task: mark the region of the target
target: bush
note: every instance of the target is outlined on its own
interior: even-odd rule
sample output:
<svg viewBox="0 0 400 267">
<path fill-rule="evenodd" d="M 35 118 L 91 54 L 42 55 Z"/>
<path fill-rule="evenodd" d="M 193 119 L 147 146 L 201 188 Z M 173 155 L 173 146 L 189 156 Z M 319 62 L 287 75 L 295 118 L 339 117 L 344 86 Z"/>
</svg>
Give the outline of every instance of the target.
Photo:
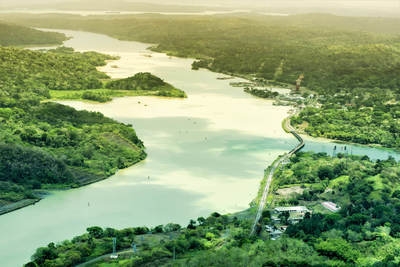
<svg viewBox="0 0 400 267">
<path fill-rule="evenodd" d="M 100 102 L 107 102 L 112 100 L 112 98 L 105 93 L 104 92 L 88 91 L 84 91 L 82 94 L 82 98 L 88 100 L 90 100 Z"/>
</svg>

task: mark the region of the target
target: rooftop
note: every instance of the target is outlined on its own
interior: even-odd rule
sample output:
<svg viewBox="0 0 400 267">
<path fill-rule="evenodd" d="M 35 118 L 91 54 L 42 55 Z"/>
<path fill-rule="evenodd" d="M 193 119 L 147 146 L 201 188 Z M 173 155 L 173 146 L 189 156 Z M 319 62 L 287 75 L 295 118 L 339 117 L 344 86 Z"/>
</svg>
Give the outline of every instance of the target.
<svg viewBox="0 0 400 267">
<path fill-rule="evenodd" d="M 341 208 L 338 205 L 332 202 L 328 201 L 320 203 L 323 205 L 323 206 L 331 211 L 335 212 L 339 210 Z"/>
<path fill-rule="evenodd" d="M 289 207 L 276 207 L 274 210 L 278 212 L 286 212 L 284 211 L 293 212 L 309 212 L 311 211 L 304 206 L 291 206 Z"/>
</svg>

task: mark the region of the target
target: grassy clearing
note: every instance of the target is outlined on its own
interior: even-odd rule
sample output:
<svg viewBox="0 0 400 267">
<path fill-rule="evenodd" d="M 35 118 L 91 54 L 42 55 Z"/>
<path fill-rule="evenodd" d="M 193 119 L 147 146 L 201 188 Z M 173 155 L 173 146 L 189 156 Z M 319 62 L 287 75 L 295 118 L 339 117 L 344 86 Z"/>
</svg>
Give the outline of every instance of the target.
<svg viewBox="0 0 400 267">
<path fill-rule="evenodd" d="M 349 176 L 347 175 L 341 175 L 343 176 L 339 176 L 339 177 L 332 180 L 330 182 L 328 187 L 331 188 L 339 188 L 344 186 L 348 184 L 349 182 Z"/>
</svg>

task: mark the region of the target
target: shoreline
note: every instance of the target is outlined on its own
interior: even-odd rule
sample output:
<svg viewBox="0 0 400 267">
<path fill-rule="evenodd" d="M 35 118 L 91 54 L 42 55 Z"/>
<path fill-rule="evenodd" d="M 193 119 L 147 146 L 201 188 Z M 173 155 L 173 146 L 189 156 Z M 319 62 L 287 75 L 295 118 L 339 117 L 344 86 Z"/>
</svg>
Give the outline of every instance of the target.
<svg viewBox="0 0 400 267">
<path fill-rule="evenodd" d="M 301 135 L 307 142 L 307 138 L 310 141 L 316 142 L 327 143 L 336 143 L 346 145 L 358 146 L 363 148 L 367 148 L 378 149 L 392 152 L 396 153 L 400 153 L 400 149 L 396 150 L 395 148 L 385 147 L 379 144 L 363 144 L 346 141 L 335 139 L 331 139 L 324 137 L 314 137 L 303 132 L 299 133 L 300 137 Z"/>
<path fill-rule="evenodd" d="M 5 205 L 0 208 L 0 216 L 23 208 L 32 205 L 34 205 L 42 199 L 43 198 L 39 198 L 37 199 L 24 199 L 17 202 L 12 203 L 8 204 Z"/>
<path fill-rule="evenodd" d="M 331 139 L 324 137 L 314 137 L 304 132 L 304 130 L 300 130 L 296 128 L 294 128 L 291 124 L 291 117 L 296 116 L 294 115 L 298 114 L 298 109 L 294 114 L 292 114 L 285 118 L 282 122 L 282 126 L 283 130 L 287 133 L 292 133 L 290 132 L 294 131 L 306 141 L 309 140 L 309 141 L 325 143 L 335 143 L 354 146 L 357 146 L 365 148 L 371 148 L 385 150 L 393 152 L 398 153 L 400 152 L 400 149 L 396 150 L 395 148 L 387 147 L 383 146 L 379 144 L 363 144 L 347 141 L 345 141 L 337 139 Z"/>
<path fill-rule="evenodd" d="M 292 134 L 299 142 L 293 149 L 286 153 L 277 157 L 264 171 L 264 176 L 260 183 L 260 187 L 257 193 L 256 198 L 250 203 L 258 203 L 259 206 L 262 200 L 265 206 L 268 197 L 268 193 L 270 185 L 268 184 L 272 184 L 273 174 L 274 171 L 285 158 L 290 158 L 294 154 L 299 151 L 304 147 L 305 143 L 303 139 L 293 128 L 290 124 L 290 119 L 293 115 L 293 114 L 283 119 L 282 124 L 282 129 L 288 134 Z M 265 198 L 263 201 L 264 196 L 265 194 Z"/>
<path fill-rule="evenodd" d="M 29 206 L 34 205 L 42 200 L 48 195 L 49 195 L 51 191 L 66 191 L 79 188 L 93 184 L 107 179 L 115 175 L 119 170 L 124 170 L 122 169 L 118 169 L 114 174 L 101 178 L 86 181 L 78 186 L 74 187 L 72 186 L 68 188 L 52 189 L 44 189 L 41 191 L 43 196 L 35 199 L 23 199 L 19 201 L 11 203 L 5 205 L 0 207 L 0 216 Z M 136 162 L 129 166 L 124 169 L 126 169 L 134 166 L 141 163 L 146 160 L 147 156 L 146 154 L 146 158 L 137 162 Z"/>
<path fill-rule="evenodd" d="M 31 205 L 37 202 L 42 199 L 36 199 L 33 203 L 30 201 L 27 202 L 23 200 L 17 203 L 19 203 L 17 206 L 14 206 L 16 203 L 15 203 L 9 204 L 7 208 L 1 207 L 8 211 L 1 213 L 0 211 L 0 215 Z M 281 122 L 281 127 L 287 134 L 294 130 L 290 124 L 290 120 L 293 114 L 288 115 L 290 116 L 285 116 Z M 66 188 L 64 189 L 67 190 L 75 188 L 79 188 L 87 185 L 99 182 L 103 180 L 107 179 L 113 175 L 111 175 L 106 177 L 92 180 L 84 183 L 76 187 Z M 232 78 L 237 78 L 252 82 L 249 78 L 244 75 L 229 73 Z M 218 75 L 228 75 L 227 73 L 219 72 L 215 72 L 211 70 L 206 68 L 205 70 L 209 71 Z M 335 142 L 335 140 L 328 139 L 324 139 L 323 141 L 330 142 Z M 109 62 L 108 61 L 106 66 L 112 64 L 113 60 Z M 140 161 L 133 164 L 128 167 L 131 167 L 137 164 L 142 161 Z M 305 139 L 312 138 L 307 134 Z M 165 51 L 160 53 L 162 53 L 166 55 Z M 279 108 L 275 107 L 273 108 L 276 110 Z M 108 73 L 104 69 L 103 72 Z M 120 97 L 112 97 L 115 99 Z M 83 100 L 77 100 L 81 102 Z M 245 93 L 249 96 L 250 94 Z M 190 60 L 195 60 L 194 58 Z M 155 96 L 151 96 L 152 98 Z M 53 30 L 56 31 L 58 30 Z M 261 99 L 263 98 L 258 98 Z M 348 142 L 343 142 L 346 143 Z"/>
<path fill-rule="evenodd" d="M 0 216 L 4 214 L 9 213 L 16 210 L 21 209 L 28 206 L 33 205 L 44 198 L 39 198 L 34 200 L 25 199 L 14 203 L 8 204 L 0 208 Z M 290 114 L 284 118 L 281 122 L 281 127 L 287 134 L 294 130 L 290 123 L 291 117 L 295 114 Z M 105 177 L 88 181 L 80 185 L 75 187 L 65 188 L 60 190 L 68 190 L 76 188 L 80 188 L 84 186 L 96 183 L 104 180 L 109 178 L 115 174 Z M 238 75 L 230 74 L 232 78 L 236 78 L 243 79 L 247 81 L 251 81 L 245 77 Z M 337 142 L 337 140 L 328 139 L 322 138 L 317 138 L 324 142 Z M 253 203 L 257 199 L 260 191 L 263 187 L 259 187 L 257 191 L 256 197 L 250 202 Z M 302 134 L 306 139 L 315 138 L 308 135 Z M 222 73 L 215 72 L 209 69 L 204 69 L 211 72 L 218 74 L 226 74 Z M 70 99 L 73 101 L 87 102 L 82 100 Z M 143 160 L 133 164 L 127 168 L 131 167 L 143 161 Z M 263 181 L 266 177 L 264 176 L 259 185 L 262 186 Z M 148 96 L 152 98 L 158 98 L 157 96 Z M 112 97 L 113 100 L 121 97 Z M 277 157 L 273 162 L 274 162 L 281 157 Z M 113 62 L 109 62 L 106 64 L 110 64 Z M 364 144 L 359 146 L 365 146 Z M 384 149 L 382 146 L 380 149 Z M 256 97 L 259 99 L 264 99 L 260 98 Z M 277 109 L 276 107 L 273 108 Z"/>
</svg>

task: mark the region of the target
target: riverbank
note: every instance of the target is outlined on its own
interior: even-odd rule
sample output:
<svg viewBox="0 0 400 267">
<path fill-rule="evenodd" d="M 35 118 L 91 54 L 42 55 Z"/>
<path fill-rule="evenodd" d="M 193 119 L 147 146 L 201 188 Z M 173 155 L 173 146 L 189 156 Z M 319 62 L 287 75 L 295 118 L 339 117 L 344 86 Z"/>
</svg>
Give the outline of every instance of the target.
<svg viewBox="0 0 400 267">
<path fill-rule="evenodd" d="M 176 58 L 148 51 L 146 44 L 120 41 L 101 35 L 79 32 L 67 32 L 72 38 L 64 44 L 80 51 L 92 50 L 122 57 L 115 63 L 119 68 L 113 68 L 109 65 L 104 66 L 112 78 L 124 78 L 139 72 L 149 72 L 187 92 L 189 98 L 137 97 L 122 97 L 103 104 L 74 101 L 59 101 L 80 110 L 96 111 L 121 123 L 132 125 L 146 146 L 147 159 L 133 167 L 121 170 L 108 179 L 90 185 L 68 190 L 55 192 L 36 204 L 23 209 L 0 216 L 0 228 L 8 229 L 7 242 L 0 243 L 0 257 L 5 266 L 21 266 L 40 247 L 56 240 L 66 240 L 84 231 L 89 226 L 124 228 L 134 225 L 154 226 L 171 222 L 186 225 L 190 219 L 206 216 L 215 211 L 221 214 L 233 213 L 247 208 L 259 186 L 260 176 L 266 165 L 290 147 L 290 140 L 281 128 L 281 120 L 287 116 L 288 108 L 273 106 L 272 101 L 255 98 L 229 85 L 230 80 L 219 80 L 220 75 L 207 70 L 191 71 L 191 60 Z M 152 57 L 143 57 L 150 52 Z"/>
<path fill-rule="evenodd" d="M 116 174 L 117 170 L 116 172 L 112 173 L 108 176 L 97 177 L 93 175 L 88 175 L 84 177 L 81 177 L 79 181 L 79 185 L 75 185 L 67 187 L 63 186 L 56 186 L 58 185 L 47 187 L 49 188 L 44 188 L 34 192 L 34 195 L 38 198 L 30 199 L 23 199 L 19 201 L 0 206 L 0 216 L 29 206 L 34 205 L 45 198 L 47 196 L 51 194 L 51 192 L 62 191 L 70 190 L 90 185 L 107 179 Z M 138 161 L 127 167 L 128 168 L 143 162 L 146 158 Z"/>
<path fill-rule="evenodd" d="M 324 137 L 314 137 L 306 133 L 303 128 L 297 127 L 293 127 L 291 124 L 291 118 L 299 114 L 299 110 L 295 110 L 297 111 L 293 114 L 292 114 L 286 118 L 282 121 L 282 127 L 286 133 L 290 133 L 292 131 L 296 131 L 303 139 L 308 140 L 314 142 L 333 143 L 345 146 L 356 146 L 360 147 L 377 149 L 381 150 L 385 150 L 389 152 L 397 153 L 400 152 L 400 149 L 386 147 L 380 144 L 363 144 L 347 141 L 345 141 L 337 139 L 331 139 Z"/>
<path fill-rule="evenodd" d="M 230 131 L 237 132 L 238 136 L 250 140 L 245 142 L 252 142 L 254 141 L 245 135 L 252 135 L 265 138 L 281 138 L 286 136 L 279 127 L 280 120 L 287 115 L 287 108 L 272 106 L 271 101 L 254 99 L 252 100 L 253 104 L 248 109 L 249 115 L 243 113 L 238 107 L 245 107 L 248 101 L 242 98 L 243 92 L 236 90 L 238 95 L 231 99 L 225 96 L 221 97 L 225 92 L 218 92 L 215 96 L 206 89 L 200 94 L 196 93 L 194 94 L 190 93 L 191 99 L 168 99 L 161 97 L 134 97 L 132 100 L 122 101 L 122 98 L 114 98 L 112 102 L 119 102 L 111 113 L 105 114 L 108 116 L 123 122 L 131 124 L 131 122 L 124 119 L 128 110 L 139 118 L 155 119 L 162 118 L 187 117 L 186 111 L 187 107 L 194 106 L 191 108 L 191 118 L 187 118 L 190 125 L 190 130 L 197 130 L 200 125 L 207 121 L 208 127 L 212 132 L 217 131 Z M 116 62 L 108 62 L 107 65 L 99 68 L 101 71 L 108 70 L 107 74 L 113 78 L 132 75 L 134 70 L 130 69 L 127 64 L 131 64 L 131 57 L 137 55 L 136 53 L 128 54 L 123 52 L 117 64 L 121 67 L 117 69 L 113 68 L 109 69 L 111 65 L 116 64 Z M 188 73 L 193 74 L 195 83 L 202 81 L 196 81 L 197 75 L 205 72 L 214 79 L 210 84 L 214 83 L 219 85 L 228 84 L 228 81 L 218 80 L 220 74 L 202 70 L 198 72 L 190 71 L 190 68 Z M 92 177 L 85 181 L 80 181 L 76 188 L 101 181 L 109 177 L 115 172 L 106 177 Z M 78 109 L 85 105 L 90 106 L 87 110 L 97 111 L 102 108 L 100 104 L 96 104 L 89 102 L 77 104 L 72 104 Z M 32 204 L 28 201 L 23 201 L 15 205 L 9 205 L 4 209 L 9 212 Z M 213 140 L 213 134 L 206 133 L 202 138 L 205 145 L 212 144 L 218 147 L 221 144 L 215 144 Z M 164 59 L 162 54 L 153 53 L 151 58 L 142 56 L 142 52 L 140 52 L 139 58 L 151 61 L 158 58 Z M 191 190 L 191 186 L 189 182 L 185 182 L 183 186 L 185 190 Z M 238 147 L 227 148 L 239 153 L 244 148 Z M 260 124 L 257 122 L 261 120 L 265 121 L 265 116 L 271 117 L 266 124 Z M 172 59 L 168 57 L 164 65 L 174 63 Z M 213 191 L 209 186 L 200 186 L 208 192 Z M 59 103 L 69 105 L 71 101 L 56 101 Z M 241 185 L 233 185 L 233 191 L 243 186 Z M 218 197 L 216 194 L 213 202 L 218 203 Z M 221 108 L 221 103 L 227 103 L 232 102 L 230 103 Z M 248 174 L 239 174 L 243 177 L 249 177 Z M 230 86 L 226 92 L 234 90 Z M 187 134 L 187 130 L 182 130 L 182 134 Z M 231 114 L 227 120 L 226 114 Z M 180 122 L 184 125 L 188 124 L 185 122 Z M 214 153 L 220 153 L 217 149 Z M 192 183 L 199 183 L 193 180 Z M 215 149 L 210 146 L 210 150 Z M 266 153 L 261 151 L 256 153 Z M 75 41 L 71 38 L 70 42 Z M 249 118 L 255 118 L 251 121 Z M 178 139 L 182 139 L 181 135 Z M 151 140 L 145 142 L 153 142 Z"/>
<path fill-rule="evenodd" d="M 24 199 L 20 201 L 13 203 L 7 204 L 1 207 L 0 208 L 0 215 L 2 215 L 19 209 L 32 205 L 34 205 L 42 199 L 39 198 L 37 199 Z"/>
</svg>

